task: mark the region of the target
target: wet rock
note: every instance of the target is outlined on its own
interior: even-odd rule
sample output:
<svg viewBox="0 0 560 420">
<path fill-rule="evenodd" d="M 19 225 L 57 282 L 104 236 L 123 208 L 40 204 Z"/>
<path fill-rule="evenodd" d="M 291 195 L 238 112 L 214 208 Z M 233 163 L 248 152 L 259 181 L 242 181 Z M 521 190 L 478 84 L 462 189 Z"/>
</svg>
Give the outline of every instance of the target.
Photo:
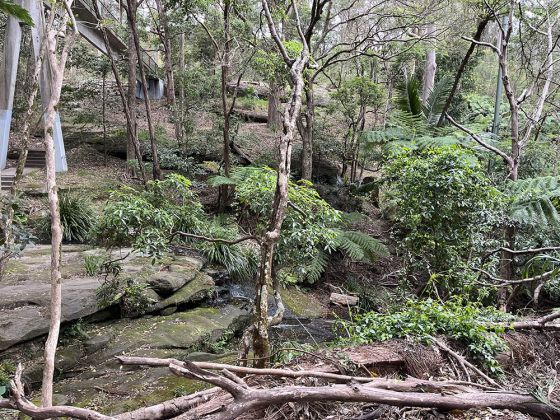
<svg viewBox="0 0 560 420">
<path fill-rule="evenodd" d="M 148 312 L 156 312 L 170 307 L 174 307 L 176 308 L 189 306 L 204 300 L 213 292 L 215 284 L 212 278 L 204 273 L 198 273 L 193 280 L 185 285 L 171 296 L 155 304 Z"/>
</svg>

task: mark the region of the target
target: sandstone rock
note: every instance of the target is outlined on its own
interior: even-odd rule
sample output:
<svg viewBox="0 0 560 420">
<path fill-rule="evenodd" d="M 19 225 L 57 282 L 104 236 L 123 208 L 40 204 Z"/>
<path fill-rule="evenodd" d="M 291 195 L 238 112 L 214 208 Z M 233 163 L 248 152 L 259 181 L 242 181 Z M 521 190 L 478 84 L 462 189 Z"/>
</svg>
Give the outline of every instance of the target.
<svg viewBox="0 0 560 420">
<path fill-rule="evenodd" d="M 14 344 L 40 336 L 48 332 L 49 322 L 50 284 L 27 281 L 16 285 L 0 286 L 0 350 L 4 350 Z M 98 311 L 95 292 L 100 283 L 97 278 L 74 278 L 63 281 L 62 290 L 62 322 L 75 320 L 92 314 Z"/>
</svg>

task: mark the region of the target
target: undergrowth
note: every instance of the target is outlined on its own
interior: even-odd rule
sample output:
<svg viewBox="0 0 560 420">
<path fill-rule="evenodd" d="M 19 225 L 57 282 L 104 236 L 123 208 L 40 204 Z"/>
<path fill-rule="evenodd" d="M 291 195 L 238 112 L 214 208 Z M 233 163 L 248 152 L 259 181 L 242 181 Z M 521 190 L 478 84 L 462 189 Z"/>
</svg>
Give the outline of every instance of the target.
<svg viewBox="0 0 560 420">
<path fill-rule="evenodd" d="M 508 315 L 495 309 L 481 306 L 475 303 L 466 302 L 459 298 L 455 298 L 444 303 L 432 299 L 420 300 L 408 300 L 402 309 L 386 313 L 370 312 L 356 315 L 351 322 L 340 321 L 341 325 L 348 333 L 348 338 L 342 341 L 360 344 L 365 344 L 377 341 L 385 341 L 397 338 L 410 338 L 418 340 L 426 344 L 431 344 L 433 336 L 442 335 L 455 339 L 465 345 L 470 355 L 480 362 L 490 372 L 497 374 L 502 373 L 500 365 L 496 359 L 496 355 L 506 348 L 506 342 L 499 336 L 506 329 L 497 322 L 507 319 Z"/>
</svg>

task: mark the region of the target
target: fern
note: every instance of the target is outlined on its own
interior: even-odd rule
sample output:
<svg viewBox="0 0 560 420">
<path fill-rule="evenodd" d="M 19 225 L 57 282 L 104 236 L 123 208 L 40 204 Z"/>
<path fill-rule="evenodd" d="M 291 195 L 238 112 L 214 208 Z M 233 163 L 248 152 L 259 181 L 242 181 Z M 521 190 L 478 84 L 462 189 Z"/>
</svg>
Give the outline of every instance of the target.
<svg viewBox="0 0 560 420">
<path fill-rule="evenodd" d="M 422 115 L 423 111 L 420 96 L 420 85 L 417 79 L 409 79 L 397 86 L 397 93 L 396 102 L 399 109 L 404 112 L 414 116 Z"/>
<path fill-rule="evenodd" d="M 429 126 L 435 126 L 438 122 L 453 84 L 453 79 L 450 75 L 446 75 L 435 83 L 433 89 L 430 93 L 425 105 L 422 106 L 423 114 Z"/>
<path fill-rule="evenodd" d="M 314 283 L 319 280 L 321 276 L 327 267 L 328 261 L 328 254 L 323 251 L 319 251 L 315 257 L 316 258 L 311 259 L 310 263 L 303 268 L 305 279 L 310 283 Z"/>
<path fill-rule="evenodd" d="M 510 181 L 506 184 L 505 191 L 512 199 L 509 214 L 512 219 L 520 224 L 535 225 L 560 225 L 560 216 L 553 200 L 560 197 L 560 177 L 548 176 L 544 177 L 537 177 L 515 181 Z"/>
<path fill-rule="evenodd" d="M 352 260 L 373 262 L 377 257 L 389 255 L 388 249 L 378 240 L 362 232 L 338 230 L 338 234 L 335 240 L 335 247 L 344 251 Z"/>
</svg>

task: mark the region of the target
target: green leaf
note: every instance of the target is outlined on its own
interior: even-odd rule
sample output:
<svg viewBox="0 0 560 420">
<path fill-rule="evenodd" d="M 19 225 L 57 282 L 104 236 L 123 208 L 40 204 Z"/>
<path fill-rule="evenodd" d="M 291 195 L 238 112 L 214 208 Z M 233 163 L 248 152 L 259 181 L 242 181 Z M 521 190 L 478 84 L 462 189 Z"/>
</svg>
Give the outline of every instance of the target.
<svg viewBox="0 0 560 420">
<path fill-rule="evenodd" d="M 34 22 L 29 13 L 26 9 L 8 0 L 0 0 L 0 12 L 13 17 L 30 26 L 34 26 Z"/>
</svg>

